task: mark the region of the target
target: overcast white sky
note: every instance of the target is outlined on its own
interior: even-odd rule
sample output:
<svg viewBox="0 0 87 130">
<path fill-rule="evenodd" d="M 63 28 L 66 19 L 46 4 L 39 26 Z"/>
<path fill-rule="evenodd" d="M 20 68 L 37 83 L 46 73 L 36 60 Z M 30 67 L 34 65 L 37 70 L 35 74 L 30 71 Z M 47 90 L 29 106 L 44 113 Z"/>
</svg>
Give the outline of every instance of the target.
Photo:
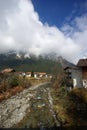
<svg viewBox="0 0 87 130">
<path fill-rule="evenodd" d="M 32 53 L 37 55 L 41 54 L 45 54 L 53 52 L 57 53 L 58 56 L 62 56 L 68 60 L 74 63 L 76 63 L 77 62 L 79 58 L 83 58 L 83 56 L 87 56 L 87 14 L 85 13 L 78 17 L 75 17 L 72 21 L 72 25 L 74 26 L 70 26 L 70 24 L 66 23 L 68 24 L 63 25 L 61 29 L 55 26 L 49 26 L 49 24 L 43 24 L 40 20 L 39 16 L 37 12 L 35 12 L 34 7 L 31 1 L 32 0 L 0 0 L 0 53 L 8 52 L 9 50 L 13 50 L 18 51 L 16 52 L 23 51 L 27 53 L 27 54 Z"/>
</svg>

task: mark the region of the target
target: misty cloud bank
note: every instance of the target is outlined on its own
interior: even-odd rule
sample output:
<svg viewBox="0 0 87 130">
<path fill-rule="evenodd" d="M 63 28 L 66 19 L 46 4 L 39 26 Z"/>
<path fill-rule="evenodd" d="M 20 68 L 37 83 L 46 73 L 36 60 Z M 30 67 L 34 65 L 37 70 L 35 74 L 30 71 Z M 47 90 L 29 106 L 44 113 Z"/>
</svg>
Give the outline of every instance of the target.
<svg viewBox="0 0 87 130">
<path fill-rule="evenodd" d="M 49 26 L 48 24 L 44 24 L 40 21 L 38 13 L 34 10 L 34 7 L 31 1 L 32 0 L 0 0 L 0 53 L 9 52 L 7 51 L 14 50 L 18 52 L 21 51 L 26 52 L 26 54 L 28 54 L 32 53 L 37 55 L 42 54 L 47 54 L 52 52 L 57 53 L 58 56 L 62 56 L 68 60 L 72 61 L 73 62 L 78 62 L 76 61 L 80 58 L 83 58 L 83 56 L 87 56 L 87 31 L 87 14 L 85 14 L 79 17 L 77 17 L 72 21 L 74 26 L 70 26 L 69 24 L 66 24 L 60 29 L 55 26 Z"/>
</svg>

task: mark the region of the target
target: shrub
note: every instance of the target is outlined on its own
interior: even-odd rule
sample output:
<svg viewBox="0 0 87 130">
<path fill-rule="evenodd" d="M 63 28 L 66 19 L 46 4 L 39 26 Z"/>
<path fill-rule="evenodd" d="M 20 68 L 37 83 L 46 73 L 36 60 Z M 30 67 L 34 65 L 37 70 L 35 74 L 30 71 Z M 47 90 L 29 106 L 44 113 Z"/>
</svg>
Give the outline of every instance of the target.
<svg viewBox="0 0 87 130">
<path fill-rule="evenodd" d="M 19 81 L 19 85 L 25 88 L 27 88 L 31 86 L 31 84 L 30 80 L 25 78 L 24 80 L 24 78 L 20 78 Z"/>
<path fill-rule="evenodd" d="M 15 75 L 9 75 L 5 80 L 6 86 L 5 84 L 7 90 L 8 89 L 15 87 L 19 85 L 19 77 L 18 76 L 14 74 Z"/>
<path fill-rule="evenodd" d="M 12 87 L 18 86 L 19 84 L 18 78 L 15 76 L 11 78 L 10 85 Z"/>
<path fill-rule="evenodd" d="M 9 74 L 7 75 L 3 75 L 3 77 L 1 77 L 2 79 L 0 83 L 0 93 L 6 92 L 8 89 L 18 86 L 21 86 L 23 88 L 27 88 L 31 86 L 30 80 L 25 78 L 19 77 L 18 75 L 14 74 Z"/>
</svg>

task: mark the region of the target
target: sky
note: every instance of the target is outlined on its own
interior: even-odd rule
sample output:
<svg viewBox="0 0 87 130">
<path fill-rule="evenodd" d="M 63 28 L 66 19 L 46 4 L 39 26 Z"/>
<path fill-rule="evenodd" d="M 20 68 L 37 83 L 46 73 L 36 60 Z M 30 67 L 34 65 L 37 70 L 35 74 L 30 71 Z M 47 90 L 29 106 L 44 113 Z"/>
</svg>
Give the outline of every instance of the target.
<svg viewBox="0 0 87 130">
<path fill-rule="evenodd" d="M 26 56 L 32 53 L 38 56 L 39 54 L 43 55 L 52 53 L 56 53 L 57 56 L 61 56 L 69 61 L 74 62 L 72 63 L 77 63 L 79 59 L 86 57 L 87 57 L 87 0 L 0 0 L 0 53 L 5 53 L 12 50 L 16 51 L 18 53 L 21 51 L 25 52 Z"/>
</svg>

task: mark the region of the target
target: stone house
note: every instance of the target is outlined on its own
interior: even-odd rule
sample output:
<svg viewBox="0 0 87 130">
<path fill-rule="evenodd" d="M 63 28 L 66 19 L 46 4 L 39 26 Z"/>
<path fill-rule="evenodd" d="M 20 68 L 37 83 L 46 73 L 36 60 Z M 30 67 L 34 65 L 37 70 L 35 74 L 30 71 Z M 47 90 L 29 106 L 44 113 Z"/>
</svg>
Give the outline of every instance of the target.
<svg viewBox="0 0 87 130">
<path fill-rule="evenodd" d="M 26 72 L 26 77 L 29 78 L 31 77 L 31 72 Z"/>
<path fill-rule="evenodd" d="M 66 78 L 69 78 L 67 79 L 72 80 L 72 87 L 75 88 L 81 88 L 83 86 L 82 83 L 82 72 L 80 68 L 76 66 L 77 67 L 68 67 L 64 68 L 65 74 L 66 74 Z M 70 85 L 70 87 L 71 87 L 71 86 Z"/>
<path fill-rule="evenodd" d="M 83 87 L 87 88 L 87 59 L 80 59 L 75 67 L 68 67 L 64 68 L 65 73 L 67 78 L 70 79 L 72 79 L 73 87 L 74 88 L 79 88 Z"/>
<path fill-rule="evenodd" d="M 87 88 L 87 59 L 80 59 L 77 64 L 77 66 L 81 69 L 82 73 L 82 79 L 83 87 Z"/>
<path fill-rule="evenodd" d="M 44 72 L 39 72 L 38 75 L 40 78 L 45 77 L 47 74 Z"/>
</svg>

